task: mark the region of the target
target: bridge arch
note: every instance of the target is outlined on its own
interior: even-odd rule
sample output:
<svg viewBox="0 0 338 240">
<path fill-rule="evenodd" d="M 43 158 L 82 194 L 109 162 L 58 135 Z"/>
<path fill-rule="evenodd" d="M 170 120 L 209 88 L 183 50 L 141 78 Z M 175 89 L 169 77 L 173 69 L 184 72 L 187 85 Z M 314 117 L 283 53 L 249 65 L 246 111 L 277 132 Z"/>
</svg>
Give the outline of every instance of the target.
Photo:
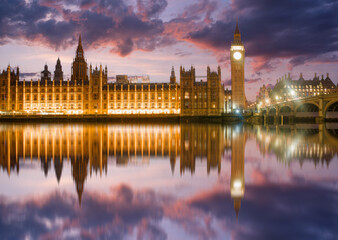
<svg viewBox="0 0 338 240">
<path fill-rule="evenodd" d="M 292 111 L 292 107 L 288 105 L 283 105 L 285 106 L 281 106 L 280 111 L 281 114 L 286 113 L 291 113 Z"/>
<path fill-rule="evenodd" d="M 308 102 L 309 103 L 305 103 L 297 105 L 296 110 L 296 112 L 318 112 L 319 110 L 319 106 L 317 104 Z"/>
<path fill-rule="evenodd" d="M 327 103 L 325 108 L 324 110 L 324 114 L 325 118 L 338 118 L 338 102 L 335 98 L 335 100 L 333 100 Z"/>
<path fill-rule="evenodd" d="M 277 111 L 275 107 L 271 107 L 268 111 L 268 114 L 271 115 L 276 115 Z"/>
<path fill-rule="evenodd" d="M 295 110 L 296 117 L 305 118 L 309 118 L 318 117 L 319 115 L 319 109 L 318 105 L 312 102 L 307 102 L 297 105 Z"/>
</svg>

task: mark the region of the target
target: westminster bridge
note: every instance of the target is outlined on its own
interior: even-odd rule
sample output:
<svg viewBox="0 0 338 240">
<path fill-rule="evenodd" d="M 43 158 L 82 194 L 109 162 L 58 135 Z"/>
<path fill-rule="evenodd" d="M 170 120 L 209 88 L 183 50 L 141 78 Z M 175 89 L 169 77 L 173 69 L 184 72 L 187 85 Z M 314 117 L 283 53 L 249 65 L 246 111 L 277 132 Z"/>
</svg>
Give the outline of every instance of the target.
<svg viewBox="0 0 338 240">
<path fill-rule="evenodd" d="M 260 108 L 260 113 L 263 117 L 264 125 L 268 121 L 273 121 L 274 124 L 283 124 L 286 116 L 289 122 L 296 118 L 309 119 L 315 119 L 317 123 L 326 120 L 338 120 L 338 93 L 332 93 L 334 94 L 321 95 L 303 98 L 299 98 L 292 100 L 288 101 L 280 102 L 273 104 L 266 105 Z"/>
</svg>

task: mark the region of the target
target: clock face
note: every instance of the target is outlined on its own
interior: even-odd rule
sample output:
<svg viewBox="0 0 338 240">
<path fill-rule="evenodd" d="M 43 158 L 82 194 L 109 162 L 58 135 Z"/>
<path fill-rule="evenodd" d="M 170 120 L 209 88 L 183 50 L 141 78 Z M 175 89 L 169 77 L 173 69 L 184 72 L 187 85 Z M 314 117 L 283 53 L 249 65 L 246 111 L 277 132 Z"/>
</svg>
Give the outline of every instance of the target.
<svg viewBox="0 0 338 240">
<path fill-rule="evenodd" d="M 242 55 L 240 52 L 235 52 L 233 55 L 236 60 L 237 60 L 241 59 Z"/>
</svg>

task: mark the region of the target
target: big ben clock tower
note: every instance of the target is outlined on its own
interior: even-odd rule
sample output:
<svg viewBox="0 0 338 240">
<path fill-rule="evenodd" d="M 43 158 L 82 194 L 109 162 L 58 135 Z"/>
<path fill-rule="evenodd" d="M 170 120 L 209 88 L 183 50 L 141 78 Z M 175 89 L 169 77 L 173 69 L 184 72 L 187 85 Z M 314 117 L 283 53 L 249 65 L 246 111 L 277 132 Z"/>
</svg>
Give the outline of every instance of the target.
<svg viewBox="0 0 338 240">
<path fill-rule="evenodd" d="M 245 51 L 244 46 L 241 40 L 241 35 L 239 31 L 238 25 L 238 21 L 236 21 L 236 27 L 234 35 L 234 39 L 231 45 L 230 53 L 231 55 L 231 71 L 232 93 L 232 111 L 239 110 L 243 110 L 245 107 L 246 97 L 245 99 L 244 78 L 244 67 Z"/>
</svg>

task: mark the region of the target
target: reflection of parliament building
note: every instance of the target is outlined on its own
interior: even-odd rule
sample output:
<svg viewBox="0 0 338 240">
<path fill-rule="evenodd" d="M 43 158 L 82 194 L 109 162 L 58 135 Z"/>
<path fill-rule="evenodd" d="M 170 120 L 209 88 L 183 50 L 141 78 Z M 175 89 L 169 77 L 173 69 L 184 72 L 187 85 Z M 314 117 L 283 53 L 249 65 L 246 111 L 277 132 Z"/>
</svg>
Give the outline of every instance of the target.
<svg viewBox="0 0 338 240">
<path fill-rule="evenodd" d="M 231 91 L 225 90 L 221 82 L 221 72 L 220 68 L 214 73 L 208 66 L 207 71 L 206 81 L 196 81 L 195 69 L 187 70 L 181 67 L 180 72 L 180 85 L 176 81 L 174 69 L 172 69 L 169 83 L 130 83 L 126 75 L 118 75 L 115 82 L 108 82 L 108 72 L 107 68 L 89 66 L 89 72 L 87 63 L 84 57 L 84 53 L 80 35 L 75 58 L 72 64 L 71 73 L 71 79 L 64 80 L 60 58 L 56 63 L 53 80 L 46 64 L 41 74 L 41 78 L 37 81 L 19 81 L 19 68 L 14 71 L 9 65 L 6 71 L 0 72 L 0 114 L 33 115 L 90 115 L 94 114 L 103 115 L 156 114 L 166 114 L 188 116 L 218 116 L 225 112 L 231 111 Z M 236 99 L 244 102 L 244 48 L 241 41 L 237 24 L 234 40 L 231 49 L 231 63 L 233 80 L 231 85 L 236 90 Z M 236 104 L 242 108 L 244 104 Z"/>
<path fill-rule="evenodd" d="M 82 124 L 76 125 L 62 124 L 49 126 L 41 124 L 33 125 L 5 124 L 0 127 L 0 168 L 9 175 L 13 172 L 19 174 L 20 164 L 29 161 L 39 162 L 42 170 L 46 176 L 53 167 L 57 181 L 61 179 L 63 167 L 70 164 L 72 176 L 75 182 L 80 202 L 84 188 L 85 180 L 93 174 L 103 174 L 108 172 L 108 163 L 113 163 L 118 166 L 148 164 L 151 159 L 165 158 L 169 160 L 170 167 L 173 174 L 178 163 L 179 165 L 179 174 L 194 173 L 197 162 L 206 162 L 207 173 L 213 170 L 221 172 L 221 162 L 225 152 L 231 149 L 231 170 L 230 191 L 236 213 L 238 215 L 245 189 L 244 168 L 244 154 L 246 139 L 252 137 L 242 126 L 231 127 L 218 124 L 143 125 L 106 125 Z M 273 151 L 279 161 L 287 161 L 295 159 L 301 163 L 306 160 L 316 164 L 320 161 L 329 164 L 332 158 L 337 155 L 336 139 L 315 130 L 308 130 L 311 134 L 304 135 L 298 130 L 288 130 L 287 134 L 281 131 L 277 132 L 267 131 L 257 128 L 254 135 L 263 155 Z M 320 144 L 324 136 L 326 144 Z M 294 143 L 292 139 L 298 139 Z M 306 136 L 301 138 L 297 136 Z"/>
<path fill-rule="evenodd" d="M 51 126 L 37 125 L 1 125 L 0 130 L 0 167 L 9 174 L 13 171 L 19 173 L 20 163 L 27 161 L 39 161 L 44 174 L 47 175 L 53 165 L 57 180 L 60 181 L 65 160 L 71 164 L 72 173 L 80 199 L 83 191 L 85 179 L 89 175 L 107 173 L 107 162 L 115 162 L 118 167 L 129 164 L 147 164 L 151 158 L 157 158 L 161 157 L 169 159 L 173 174 L 178 157 L 180 162 L 180 174 L 184 174 L 188 170 L 192 175 L 195 171 L 195 161 L 199 159 L 207 161 L 207 173 L 212 169 L 217 169 L 220 173 L 222 153 L 231 146 L 226 139 L 227 129 L 219 125 L 159 125 L 155 126 L 149 125 L 140 126 L 134 125 L 62 125 Z"/>
</svg>

